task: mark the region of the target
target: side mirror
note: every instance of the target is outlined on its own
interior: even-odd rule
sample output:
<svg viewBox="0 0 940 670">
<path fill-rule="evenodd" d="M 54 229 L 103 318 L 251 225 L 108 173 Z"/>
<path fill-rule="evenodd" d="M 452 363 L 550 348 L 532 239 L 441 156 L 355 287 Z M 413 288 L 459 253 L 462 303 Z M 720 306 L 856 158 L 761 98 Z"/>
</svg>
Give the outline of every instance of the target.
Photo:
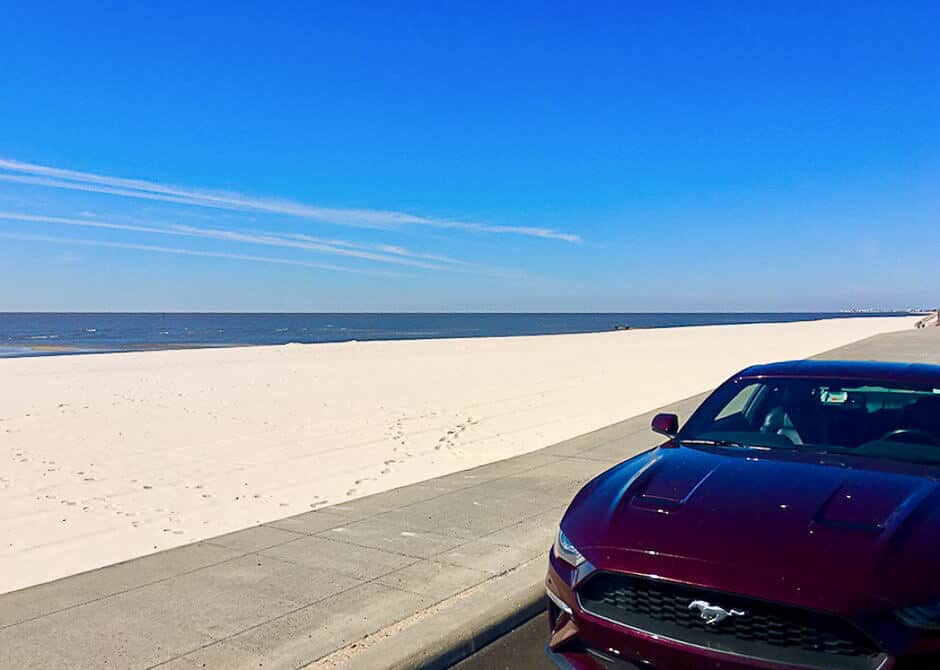
<svg viewBox="0 0 940 670">
<path fill-rule="evenodd" d="M 660 413 L 653 418 L 651 424 L 651 429 L 655 432 L 670 437 L 675 437 L 679 429 L 679 421 L 677 415 L 666 413 Z"/>
</svg>

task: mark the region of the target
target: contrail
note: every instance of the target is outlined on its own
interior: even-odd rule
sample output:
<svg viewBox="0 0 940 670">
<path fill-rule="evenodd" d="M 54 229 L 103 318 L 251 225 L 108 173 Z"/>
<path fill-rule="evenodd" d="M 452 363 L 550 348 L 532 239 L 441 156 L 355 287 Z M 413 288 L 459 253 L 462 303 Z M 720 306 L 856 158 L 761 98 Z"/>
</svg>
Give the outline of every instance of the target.
<svg viewBox="0 0 940 670">
<path fill-rule="evenodd" d="M 33 164 L 0 158 L 0 169 L 20 174 L 0 174 L 0 180 L 58 188 L 222 209 L 260 211 L 343 225 L 376 228 L 392 228 L 408 225 L 460 230 L 478 233 L 512 234 L 577 243 L 581 241 L 580 236 L 548 228 L 494 225 L 434 218 L 387 210 L 318 207 L 289 200 L 253 197 L 238 193 L 187 188 L 134 179 L 121 178 Z"/>
<path fill-rule="evenodd" d="M 58 243 L 73 245 L 99 247 L 127 249 L 179 255 L 205 257 L 283 265 L 290 265 L 331 271 L 388 276 L 395 276 L 394 273 L 377 272 L 319 263 L 280 258 L 199 250 L 151 245 L 48 236 L 11 233 L 0 233 L 0 238 L 16 240 Z"/>
<path fill-rule="evenodd" d="M 437 262 L 428 262 L 410 257 L 369 251 L 350 246 L 337 246 L 314 238 L 302 239 L 287 238 L 273 233 L 246 233 L 234 231 L 178 225 L 164 227 L 111 223 L 94 220 L 5 212 L 0 211 L 0 219 L 33 223 L 40 223 L 144 233 L 212 239 L 287 248 L 295 248 L 329 254 L 412 267 L 435 270 L 448 270 L 452 268 Z M 462 264 L 459 260 L 447 262 Z"/>
</svg>

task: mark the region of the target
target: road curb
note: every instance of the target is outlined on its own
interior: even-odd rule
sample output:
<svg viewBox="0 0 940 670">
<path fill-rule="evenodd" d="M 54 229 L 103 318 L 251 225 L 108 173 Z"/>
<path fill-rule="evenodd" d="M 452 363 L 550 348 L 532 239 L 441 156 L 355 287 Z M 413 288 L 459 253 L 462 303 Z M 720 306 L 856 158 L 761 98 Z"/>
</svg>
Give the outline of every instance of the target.
<svg viewBox="0 0 940 670">
<path fill-rule="evenodd" d="M 311 670 L 443 670 L 463 659 L 545 610 L 544 574 L 547 564 L 542 556 L 506 574 L 496 577 L 436 605 L 432 614 L 421 613 L 378 632 L 365 641 L 350 645 L 307 667 Z"/>
</svg>

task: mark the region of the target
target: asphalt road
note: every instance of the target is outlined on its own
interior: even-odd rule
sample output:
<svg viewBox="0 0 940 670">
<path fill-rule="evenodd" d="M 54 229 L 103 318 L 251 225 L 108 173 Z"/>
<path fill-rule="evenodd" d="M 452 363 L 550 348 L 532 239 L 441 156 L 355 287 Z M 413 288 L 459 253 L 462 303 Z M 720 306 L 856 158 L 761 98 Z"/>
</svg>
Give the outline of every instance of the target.
<svg viewBox="0 0 940 670">
<path fill-rule="evenodd" d="M 548 634 L 546 618 L 543 613 L 512 631 L 456 665 L 451 670 L 557 670 L 553 664 L 547 660 L 544 650 Z"/>
</svg>

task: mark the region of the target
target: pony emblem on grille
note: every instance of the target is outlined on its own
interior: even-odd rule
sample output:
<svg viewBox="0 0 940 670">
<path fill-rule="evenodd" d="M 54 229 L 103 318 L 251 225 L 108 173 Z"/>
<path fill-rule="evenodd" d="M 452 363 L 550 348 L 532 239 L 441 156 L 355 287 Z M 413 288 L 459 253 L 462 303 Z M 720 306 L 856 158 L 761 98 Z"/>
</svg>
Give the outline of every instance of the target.
<svg viewBox="0 0 940 670">
<path fill-rule="evenodd" d="M 713 605 L 706 601 L 702 600 L 694 600 L 689 604 L 688 609 L 699 611 L 701 619 L 703 619 L 707 625 L 713 625 L 719 623 L 732 616 L 746 616 L 746 611 L 734 609 L 728 610 L 721 607 Z"/>
</svg>

